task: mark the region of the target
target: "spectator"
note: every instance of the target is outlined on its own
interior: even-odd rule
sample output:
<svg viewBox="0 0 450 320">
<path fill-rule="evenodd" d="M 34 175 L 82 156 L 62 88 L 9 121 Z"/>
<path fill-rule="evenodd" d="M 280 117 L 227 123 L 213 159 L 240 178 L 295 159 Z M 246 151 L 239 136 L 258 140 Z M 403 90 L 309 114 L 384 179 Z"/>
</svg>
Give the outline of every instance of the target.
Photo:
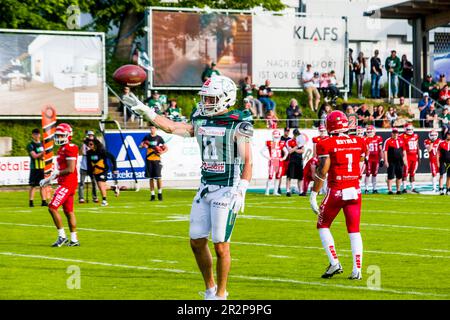
<svg viewBox="0 0 450 320">
<path fill-rule="evenodd" d="M 326 103 L 322 104 L 318 112 L 318 117 L 320 120 L 320 124 L 318 125 L 325 125 L 326 121 L 326 116 L 327 118 L 328 114 L 332 112 L 332 109 L 330 105 Z"/>
<path fill-rule="evenodd" d="M 257 117 L 257 113 L 251 102 L 252 101 L 248 98 L 244 98 L 243 103 L 242 109 L 244 110 L 248 110 L 252 115 L 253 118 L 255 118 Z"/>
<path fill-rule="evenodd" d="M 385 63 L 385 67 L 391 78 L 391 93 L 394 98 L 398 98 L 398 75 L 400 74 L 401 70 L 401 62 L 399 58 L 397 57 L 396 52 L 395 50 L 392 50 L 390 56 L 386 59 Z"/>
<path fill-rule="evenodd" d="M 401 60 L 401 75 L 405 80 L 401 79 L 400 78 L 399 85 L 399 95 L 404 97 L 409 95 L 409 86 L 408 81 L 410 84 L 413 76 L 413 67 L 412 63 L 408 60 L 406 55 L 404 54 L 403 53 Z M 406 79 L 407 82 L 405 82 Z"/>
<path fill-rule="evenodd" d="M 287 127 L 290 128 L 298 128 L 299 126 L 299 120 L 302 115 L 300 108 L 296 99 L 291 99 L 288 107 L 286 110 L 287 119 L 288 119 L 287 123 Z"/>
<path fill-rule="evenodd" d="M 244 82 L 242 86 L 243 98 L 249 100 L 252 105 L 252 109 L 256 111 L 255 119 L 256 118 L 262 118 L 264 117 L 263 106 L 261 102 L 257 99 L 255 99 L 254 91 L 256 87 L 256 85 L 251 83 L 251 78 L 252 77 L 249 76 L 245 77 Z"/>
<path fill-rule="evenodd" d="M 438 93 L 443 89 L 445 85 L 448 85 L 448 83 L 447 83 L 445 74 L 440 74 L 439 80 L 436 84 L 436 88 L 438 92 Z"/>
<path fill-rule="evenodd" d="M 374 122 L 375 127 L 380 128 L 382 128 L 385 117 L 385 111 L 383 105 L 378 105 L 378 106 L 373 114 Z"/>
<path fill-rule="evenodd" d="M 172 120 L 178 122 L 184 121 L 185 119 L 186 118 L 182 115 L 182 111 L 180 107 L 178 107 L 176 99 L 175 100 L 174 98 L 169 100 L 169 105 L 165 113 L 166 117 L 167 117 Z"/>
<path fill-rule="evenodd" d="M 358 117 L 358 125 L 364 127 L 373 121 L 373 118 L 366 104 L 362 104 L 360 108 L 358 109 L 356 113 Z"/>
<path fill-rule="evenodd" d="M 349 84 L 349 96 L 352 96 L 353 78 L 353 63 L 354 63 L 352 55 L 353 51 L 353 49 L 349 48 Z"/>
<path fill-rule="evenodd" d="M 382 67 L 381 60 L 379 57 L 379 50 L 375 50 L 374 52 L 374 56 L 371 58 L 370 62 L 371 84 L 371 97 L 374 99 L 379 99 L 380 97 L 380 79 L 382 75 Z"/>
<path fill-rule="evenodd" d="M 126 111 L 126 117 L 128 120 L 130 117 L 133 122 L 134 120 L 134 115 L 130 109 L 124 105 L 122 101 L 123 101 L 124 96 L 128 95 L 131 91 L 129 87 L 125 86 L 123 89 L 123 93 L 120 100 L 119 107 L 118 111 L 121 112 L 122 117 Z"/>
<path fill-rule="evenodd" d="M 271 110 L 275 111 L 276 105 L 274 101 L 270 98 L 274 95 L 270 87 L 270 81 L 266 80 L 264 85 L 263 85 L 259 87 L 258 96 L 258 100 L 265 106 L 265 110 L 266 112 Z"/>
<path fill-rule="evenodd" d="M 450 106 L 448 105 L 446 105 L 443 110 L 441 115 L 438 118 L 441 122 L 443 137 L 445 137 L 447 132 L 450 130 Z M 450 99 L 446 102 L 449 104 L 450 104 Z"/>
<path fill-rule="evenodd" d="M 436 111 L 434 103 L 433 102 L 426 110 L 425 119 L 426 117 L 425 123 L 425 127 L 428 128 L 434 128 L 434 122 L 438 120 Z"/>
<path fill-rule="evenodd" d="M 345 112 L 348 119 L 348 123 L 349 129 L 355 129 L 357 125 L 357 116 L 355 112 L 354 111 L 353 107 L 349 105 L 347 107 Z"/>
<path fill-rule="evenodd" d="M 278 122 L 278 118 L 275 113 L 274 110 L 268 110 L 266 113 L 266 124 L 267 128 L 272 129 L 277 129 Z"/>
<path fill-rule="evenodd" d="M 332 101 L 331 99 L 332 104 L 335 103 L 336 100 L 340 93 L 338 88 L 337 87 L 337 79 L 334 70 L 331 70 L 329 76 L 329 90 L 332 96 Z"/>
<path fill-rule="evenodd" d="M 303 72 L 302 77 L 303 86 L 308 95 L 308 103 L 312 111 L 317 111 L 318 109 L 319 104 L 320 100 L 320 95 L 315 84 L 315 83 L 318 79 L 318 77 L 312 72 L 311 68 L 311 64 L 307 64 L 306 69 L 307 70 Z M 314 104 L 313 102 L 313 98 L 315 99 Z"/>
<path fill-rule="evenodd" d="M 388 120 L 391 127 L 394 127 L 395 123 L 395 122 L 398 118 L 398 116 L 394 108 L 394 107 L 391 106 L 386 114 L 386 119 Z"/>
<path fill-rule="evenodd" d="M 421 85 L 421 89 L 423 92 L 427 92 L 432 98 L 437 99 L 439 94 L 436 83 L 433 79 L 431 74 L 428 74 L 425 79 L 422 83 Z"/>
<path fill-rule="evenodd" d="M 418 106 L 418 108 L 420 112 L 420 127 L 423 128 L 425 123 L 423 122 L 426 120 L 426 116 L 427 110 L 430 106 L 430 105 L 435 103 L 434 102 L 432 99 L 430 99 L 428 91 L 423 93 L 423 98 L 419 101 Z"/>
<path fill-rule="evenodd" d="M 285 142 L 286 142 L 291 139 L 290 134 L 290 129 L 289 127 L 285 127 L 283 135 L 281 137 L 280 141 Z M 288 161 L 288 159 L 285 160 Z"/>
<path fill-rule="evenodd" d="M 201 76 L 202 82 L 204 82 L 212 76 L 213 74 L 220 75 L 220 73 L 215 62 L 212 62 L 211 65 L 206 67 Z"/>
<path fill-rule="evenodd" d="M 355 75 L 356 81 L 358 98 L 363 100 L 362 92 L 363 94 L 363 86 L 365 73 L 367 65 L 366 59 L 364 56 L 363 52 L 360 52 L 355 62 L 354 63 L 354 67 L 353 67 Z"/>
<path fill-rule="evenodd" d="M 450 91 L 448 87 L 448 84 L 445 84 L 441 90 L 440 89 L 439 96 L 439 103 L 443 105 L 447 102 L 446 101 L 450 98 Z"/>
<path fill-rule="evenodd" d="M 154 108 L 156 113 L 161 114 L 162 112 L 163 107 L 160 101 L 160 95 L 158 91 L 157 90 L 153 90 L 155 91 L 152 91 L 150 99 L 148 99 L 148 105 L 150 108 Z"/>
</svg>

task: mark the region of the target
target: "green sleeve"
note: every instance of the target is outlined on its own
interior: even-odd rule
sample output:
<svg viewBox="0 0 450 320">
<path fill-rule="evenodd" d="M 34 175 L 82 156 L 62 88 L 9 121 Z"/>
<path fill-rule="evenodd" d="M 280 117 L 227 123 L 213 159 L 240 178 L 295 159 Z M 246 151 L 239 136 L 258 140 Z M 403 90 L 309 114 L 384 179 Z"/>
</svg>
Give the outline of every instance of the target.
<svg viewBox="0 0 450 320">
<path fill-rule="evenodd" d="M 396 68 L 394 70 L 395 73 L 399 74 L 401 72 L 402 68 L 401 62 L 399 58 L 397 56 L 396 58 Z"/>
</svg>

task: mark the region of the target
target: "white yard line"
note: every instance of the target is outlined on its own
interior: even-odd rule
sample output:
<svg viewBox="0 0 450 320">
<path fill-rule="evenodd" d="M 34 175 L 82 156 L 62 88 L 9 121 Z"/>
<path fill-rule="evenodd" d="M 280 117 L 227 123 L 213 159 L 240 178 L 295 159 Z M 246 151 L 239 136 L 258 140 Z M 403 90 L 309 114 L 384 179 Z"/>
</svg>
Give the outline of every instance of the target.
<svg viewBox="0 0 450 320">
<path fill-rule="evenodd" d="M 246 280 L 288 283 L 302 285 L 324 287 L 331 287 L 352 290 L 370 291 L 397 294 L 405 294 L 421 296 L 427 296 L 445 298 L 450 296 L 445 294 L 439 294 L 427 292 L 411 291 L 406 291 L 394 289 L 382 288 L 375 290 L 366 286 L 355 286 L 335 284 L 330 284 L 328 280 L 326 282 L 315 282 L 303 281 L 286 278 L 276 278 L 255 276 L 239 275 L 230 274 L 228 278 L 234 278 Z M 14 257 L 19 257 L 44 260 L 63 261 L 63 262 L 78 263 L 103 266 L 108 267 L 132 269 L 150 271 L 159 271 L 182 274 L 198 274 L 198 272 L 189 271 L 180 269 L 158 268 L 152 267 L 127 265 L 121 264 L 116 264 L 101 262 L 76 259 L 61 258 L 48 256 L 22 254 L 11 252 L 0 252 L 0 255 Z"/>
<path fill-rule="evenodd" d="M 138 232 L 122 230 L 92 229 L 94 228 L 76 228 L 81 231 L 98 232 L 110 233 L 149 236 L 163 238 L 167 238 L 180 239 L 184 241 L 190 238 L 184 236 L 168 235 L 157 234 L 155 233 Z M 269 247 L 282 248 L 305 249 L 320 250 L 324 248 L 320 247 L 303 246 L 293 245 L 271 244 L 263 243 L 245 242 L 239 241 L 233 241 L 233 244 Z M 433 258 L 450 259 L 450 256 L 440 256 L 424 254 L 413 253 L 397 252 L 381 251 L 373 250 L 366 250 L 363 252 L 368 253 L 379 254 L 394 255 L 425 258 Z M 0 225 L 8 225 L 30 227 L 54 228 L 55 226 L 47 225 L 20 224 L 16 223 L 0 222 Z M 351 252 L 351 250 L 345 249 L 338 249 L 338 252 Z"/>
</svg>

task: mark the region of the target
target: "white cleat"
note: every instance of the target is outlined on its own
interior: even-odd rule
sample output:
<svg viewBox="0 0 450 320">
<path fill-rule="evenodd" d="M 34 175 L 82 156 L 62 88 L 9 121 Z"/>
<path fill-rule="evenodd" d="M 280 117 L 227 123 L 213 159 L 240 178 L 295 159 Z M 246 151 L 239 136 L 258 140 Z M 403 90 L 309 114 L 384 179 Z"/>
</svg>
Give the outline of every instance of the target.
<svg viewBox="0 0 450 320">
<path fill-rule="evenodd" d="M 332 275 L 344 273 L 341 265 L 340 264 L 340 263 L 335 264 L 334 266 L 330 264 L 327 268 L 326 272 L 320 277 L 327 279 L 328 278 L 330 278 L 334 276 Z"/>
<path fill-rule="evenodd" d="M 276 192 L 274 192 L 273 195 L 276 196 L 280 196 L 280 193 Z"/>
<path fill-rule="evenodd" d="M 362 275 L 360 271 L 356 271 L 356 272 L 354 271 L 348 278 L 348 279 L 353 280 L 362 280 Z"/>
<path fill-rule="evenodd" d="M 103 200 L 101 204 L 101 206 L 104 206 L 102 207 L 107 206 L 108 206 L 108 202 L 105 200 Z"/>
<path fill-rule="evenodd" d="M 218 296 L 215 294 L 209 299 L 204 298 L 206 299 L 204 300 L 227 300 L 228 294 L 228 292 L 225 292 L 225 296 L 221 297 L 222 296 Z"/>
<path fill-rule="evenodd" d="M 199 296 L 200 294 L 204 299 L 205 300 L 214 300 L 216 294 L 217 288 L 217 286 L 214 286 L 214 288 L 211 288 L 207 290 L 199 292 Z M 211 290 L 212 289 L 214 290 Z"/>
<path fill-rule="evenodd" d="M 266 196 L 270 195 L 270 194 L 269 190 L 266 190 L 265 194 Z"/>
</svg>

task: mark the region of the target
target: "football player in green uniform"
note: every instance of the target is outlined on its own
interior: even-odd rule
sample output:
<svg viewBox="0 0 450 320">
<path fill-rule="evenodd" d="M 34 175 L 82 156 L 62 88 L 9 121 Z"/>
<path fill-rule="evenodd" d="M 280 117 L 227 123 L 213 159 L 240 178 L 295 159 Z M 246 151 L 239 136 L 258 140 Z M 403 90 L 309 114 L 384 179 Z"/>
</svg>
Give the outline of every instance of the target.
<svg viewBox="0 0 450 320">
<path fill-rule="evenodd" d="M 204 279 L 206 288 L 205 299 L 210 300 L 217 300 L 226 299 L 228 294 L 226 290 L 227 280 L 231 262 L 230 249 L 230 239 L 237 214 L 243 208 L 246 191 L 252 176 L 251 144 L 250 140 L 253 134 L 252 118 L 250 112 L 246 110 L 229 110 L 234 104 L 236 100 L 236 85 L 232 80 L 224 76 L 214 75 L 205 81 L 199 93 L 201 101 L 193 111 L 189 123 L 175 122 L 157 114 L 154 110 L 143 104 L 132 94 L 124 99 L 125 103 L 129 104 L 134 111 L 167 133 L 196 138 L 200 147 L 202 161 L 201 172 L 201 184 L 193 201 L 190 216 L 190 243 L 198 265 Z M 208 240 L 210 232 L 217 257 L 217 286 L 214 278 L 212 256 L 208 246 Z"/>
</svg>

